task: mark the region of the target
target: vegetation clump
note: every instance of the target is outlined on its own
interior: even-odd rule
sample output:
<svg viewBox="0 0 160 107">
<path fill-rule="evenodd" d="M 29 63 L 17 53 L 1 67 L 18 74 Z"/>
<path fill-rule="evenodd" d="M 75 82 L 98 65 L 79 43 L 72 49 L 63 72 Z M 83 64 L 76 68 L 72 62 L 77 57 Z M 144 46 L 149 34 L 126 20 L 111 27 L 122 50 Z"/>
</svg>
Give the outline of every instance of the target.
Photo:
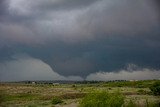
<svg viewBox="0 0 160 107">
<path fill-rule="evenodd" d="M 148 91 L 141 89 L 137 91 L 137 94 L 141 95 L 145 95 L 150 94 Z"/>
<path fill-rule="evenodd" d="M 120 93 L 119 92 L 113 93 L 109 93 L 105 91 L 98 91 L 90 93 L 84 97 L 80 103 L 80 107 L 121 107 L 124 103 L 124 96 Z"/>
<path fill-rule="evenodd" d="M 155 95 L 159 96 L 160 94 L 160 81 L 156 81 L 150 88 L 150 89 L 154 95 Z"/>
<path fill-rule="evenodd" d="M 57 97 L 53 97 L 51 102 L 53 102 L 51 103 L 55 105 L 58 104 L 63 103 L 63 100 L 61 98 Z"/>
</svg>

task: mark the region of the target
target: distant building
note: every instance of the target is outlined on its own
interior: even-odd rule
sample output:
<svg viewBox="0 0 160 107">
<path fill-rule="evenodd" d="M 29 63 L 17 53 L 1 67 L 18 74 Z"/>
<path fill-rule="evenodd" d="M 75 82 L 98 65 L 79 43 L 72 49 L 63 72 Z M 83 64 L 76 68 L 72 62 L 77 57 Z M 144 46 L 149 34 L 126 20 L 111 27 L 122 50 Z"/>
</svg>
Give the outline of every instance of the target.
<svg viewBox="0 0 160 107">
<path fill-rule="evenodd" d="M 36 84 L 37 83 L 33 81 L 32 84 Z"/>
<path fill-rule="evenodd" d="M 135 81 L 139 81 L 137 80 L 129 80 L 130 82 Z"/>
<path fill-rule="evenodd" d="M 61 83 L 53 83 L 53 86 L 56 86 L 60 84 Z"/>
</svg>

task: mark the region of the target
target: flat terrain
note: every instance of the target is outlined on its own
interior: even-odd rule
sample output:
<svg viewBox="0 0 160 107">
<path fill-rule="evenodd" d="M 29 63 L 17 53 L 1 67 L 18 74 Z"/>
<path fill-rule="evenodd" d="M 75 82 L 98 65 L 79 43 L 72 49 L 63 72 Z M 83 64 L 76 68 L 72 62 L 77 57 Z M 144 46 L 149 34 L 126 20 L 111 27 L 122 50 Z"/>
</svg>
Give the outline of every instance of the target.
<svg viewBox="0 0 160 107">
<path fill-rule="evenodd" d="M 143 107 L 143 104 L 146 100 L 150 102 L 159 101 L 160 99 L 158 96 L 153 96 L 150 91 L 151 90 L 147 87 L 153 82 L 151 81 L 147 81 L 143 82 L 108 82 L 90 83 L 64 84 L 55 84 L 57 85 L 51 84 L 35 84 L 15 83 L 0 83 L 0 107 L 50 107 L 75 107 L 79 106 L 79 103 L 84 96 L 88 93 L 97 90 L 106 90 L 110 93 L 113 93 L 118 90 L 119 91 L 125 96 L 125 100 L 126 102 L 130 100 L 132 100 L 137 103 Z M 58 104 L 53 104 L 52 102 L 54 97 L 59 98 L 64 101 Z"/>
</svg>

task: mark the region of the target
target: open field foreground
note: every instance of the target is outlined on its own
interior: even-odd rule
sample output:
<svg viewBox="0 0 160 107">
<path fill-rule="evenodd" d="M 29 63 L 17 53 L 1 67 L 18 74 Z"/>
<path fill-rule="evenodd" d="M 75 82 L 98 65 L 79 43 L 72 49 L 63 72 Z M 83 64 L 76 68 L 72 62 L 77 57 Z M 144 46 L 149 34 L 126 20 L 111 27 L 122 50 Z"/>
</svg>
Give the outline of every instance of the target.
<svg viewBox="0 0 160 107">
<path fill-rule="evenodd" d="M 106 99 L 105 101 L 117 103 L 115 102 L 119 100 L 123 102 L 122 106 L 131 107 L 156 107 L 160 106 L 160 97 L 158 96 L 153 95 L 153 94 L 149 88 L 155 81 L 156 80 L 152 81 L 132 81 L 106 82 L 88 82 L 64 84 L 35 84 L 29 83 L 31 84 L 21 83 L 1 83 L 0 86 L 0 107 L 91 107 L 86 105 L 93 101 L 89 100 L 93 100 L 94 104 L 97 100 L 96 99 Z M 109 100 L 108 100 L 106 96 L 114 97 Z M 99 107 L 101 107 L 104 105 L 99 105 Z M 111 104 L 111 107 L 115 106 Z M 93 105 L 96 107 L 96 104 Z M 100 98 L 96 97 L 99 96 Z M 103 95 L 103 97 L 100 96 Z M 119 94 L 114 94 L 117 93 Z"/>
</svg>

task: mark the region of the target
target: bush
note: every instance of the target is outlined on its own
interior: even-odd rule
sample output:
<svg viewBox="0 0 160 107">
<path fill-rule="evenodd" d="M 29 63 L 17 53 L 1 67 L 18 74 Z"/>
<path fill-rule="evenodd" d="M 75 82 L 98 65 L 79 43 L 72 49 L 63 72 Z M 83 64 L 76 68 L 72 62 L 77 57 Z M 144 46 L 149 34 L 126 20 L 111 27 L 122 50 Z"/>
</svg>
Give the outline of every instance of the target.
<svg viewBox="0 0 160 107">
<path fill-rule="evenodd" d="M 121 107 L 124 103 L 124 96 L 118 92 L 112 94 L 105 91 L 101 91 L 97 92 L 94 92 L 90 93 L 84 97 L 80 103 L 80 107 Z"/>
<path fill-rule="evenodd" d="M 150 89 L 154 95 L 160 95 L 160 81 L 156 81 L 150 88 Z"/>
<path fill-rule="evenodd" d="M 56 105 L 55 104 L 63 103 L 62 99 L 58 97 L 53 97 L 52 102 L 52 104 Z"/>
</svg>

